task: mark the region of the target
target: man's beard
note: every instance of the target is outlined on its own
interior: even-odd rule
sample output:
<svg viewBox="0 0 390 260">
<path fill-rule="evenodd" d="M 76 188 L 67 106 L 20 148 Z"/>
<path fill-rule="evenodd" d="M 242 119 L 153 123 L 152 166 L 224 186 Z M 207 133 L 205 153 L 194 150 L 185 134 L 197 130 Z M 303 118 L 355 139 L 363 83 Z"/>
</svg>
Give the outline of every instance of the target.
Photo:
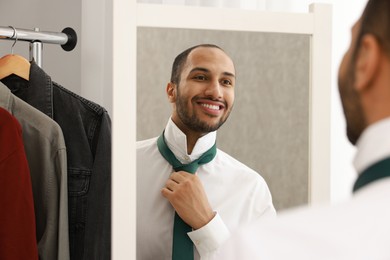
<svg viewBox="0 0 390 260">
<path fill-rule="evenodd" d="M 232 109 L 225 106 L 227 110 L 226 114 L 220 118 L 219 122 L 218 122 L 214 124 L 210 124 L 205 121 L 200 120 L 194 111 L 190 112 L 186 105 L 186 99 L 181 96 L 178 91 L 178 93 L 176 103 L 176 109 L 178 116 L 185 126 L 194 131 L 202 133 L 207 133 L 215 131 L 219 129 L 225 122 L 229 116 Z M 209 117 L 214 117 L 211 115 L 209 115 Z"/>
<path fill-rule="evenodd" d="M 357 92 L 354 88 L 355 75 L 352 69 L 354 64 L 350 63 L 347 71 L 347 75 L 344 76 L 340 75 L 338 81 L 340 95 L 346 121 L 346 128 L 347 136 L 350 142 L 355 145 L 357 141 L 360 137 L 366 126 L 366 123 L 361 103 L 359 96 Z"/>
</svg>

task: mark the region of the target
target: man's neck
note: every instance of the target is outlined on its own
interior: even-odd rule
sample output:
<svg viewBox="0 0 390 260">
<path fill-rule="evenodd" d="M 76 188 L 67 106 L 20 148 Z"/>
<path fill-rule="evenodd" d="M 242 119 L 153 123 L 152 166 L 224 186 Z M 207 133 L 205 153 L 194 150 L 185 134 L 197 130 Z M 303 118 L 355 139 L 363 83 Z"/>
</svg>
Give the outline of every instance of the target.
<svg viewBox="0 0 390 260">
<path fill-rule="evenodd" d="M 188 154 L 190 155 L 192 152 L 195 145 L 199 138 L 206 135 L 208 133 L 201 133 L 194 131 L 190 129 L 180 121 L 176 123 L 173 117 L 172 120 L 177 127 L 186 135 L 187 151 Z"/>
<path fill-rule="evenodd" d="M 190 132 L 188 133 L 184 133 L 186 134 L 187 148 L 187 153 L 190 154 L 191 154 L 195 145 L 199 138 L 205 135 L 206 134 L 202 134 Z"/>
</svg>

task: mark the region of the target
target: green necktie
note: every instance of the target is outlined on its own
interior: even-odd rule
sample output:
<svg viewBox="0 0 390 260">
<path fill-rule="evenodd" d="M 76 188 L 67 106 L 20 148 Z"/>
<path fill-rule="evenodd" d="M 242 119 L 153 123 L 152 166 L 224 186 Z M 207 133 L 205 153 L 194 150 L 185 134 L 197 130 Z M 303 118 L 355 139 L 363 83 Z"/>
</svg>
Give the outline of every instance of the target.
<svg viewBox="0 0 390 260">
<path fill-rule="evenodd" d="M 361 174 L 359 176 L 355 183 L 353 188 L 353 192 L 357 191 L 357 190 L 366 185 L 376 180 L 386 177 L 390 177 L 390 158 L 387 158 L 373 165 L 368 168 Z"/>
<path fill-rule="evenodd" d="M 187 233 L 193 229 L 188 225 L 180 218 L 176 212 L 175 213 L 174 222 L 173 239 L 172 260 L 194 260 L 193 248 L 193 244 Z M 159 150 L 162 155 L 172 166 L 175 171 L 185 171 L 194 174 L 200 165 L 205 164 L 211 161 L 215 157 L 216 153 L 216 143 L 207 151 L 203 154 L 196 160 L 188 164 L 182 164 L 175 156 L 166 144 L 164 138 L 164 131 L 159 137 L 157 141 L 157 145 Z"/>
</svg>

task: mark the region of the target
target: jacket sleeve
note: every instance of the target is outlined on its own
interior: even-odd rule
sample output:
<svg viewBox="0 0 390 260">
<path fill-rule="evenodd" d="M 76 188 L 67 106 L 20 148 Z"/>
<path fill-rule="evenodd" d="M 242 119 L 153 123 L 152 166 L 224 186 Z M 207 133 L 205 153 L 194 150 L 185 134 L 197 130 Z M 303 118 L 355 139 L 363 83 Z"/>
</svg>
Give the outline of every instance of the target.
<svg viewBox="0 0 390 260">
<path fill-rule="evenodd" d="M 85 248 L 85 252 L 84 259 L 110 259 L 111 251 L 111 121 L 107 112 L 104 112 L 101 118 L 100 127 L 97 132 L 96 137 L 96 150 L 94 159 L 92 175 L 90 181 L 89 193 L 95 196 L 88 196 L 88 205 L 87 220 L 85 230 L 85 236 L 91 245 Z"/>
</svg>

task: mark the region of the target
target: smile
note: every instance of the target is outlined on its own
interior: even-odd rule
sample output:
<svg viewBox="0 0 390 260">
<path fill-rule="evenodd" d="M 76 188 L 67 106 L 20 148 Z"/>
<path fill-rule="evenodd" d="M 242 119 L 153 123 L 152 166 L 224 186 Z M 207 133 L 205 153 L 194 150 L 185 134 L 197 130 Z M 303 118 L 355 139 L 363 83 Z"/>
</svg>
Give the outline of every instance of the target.
<svg viewBox="0 0 390 260">
<path fill-rule="evenodd" d="M 212 110 L 220 110 L 220 106 L 218 105 L 214 105 L 202 103 L 201 106 L 205 107 Z"/>
</svg>

